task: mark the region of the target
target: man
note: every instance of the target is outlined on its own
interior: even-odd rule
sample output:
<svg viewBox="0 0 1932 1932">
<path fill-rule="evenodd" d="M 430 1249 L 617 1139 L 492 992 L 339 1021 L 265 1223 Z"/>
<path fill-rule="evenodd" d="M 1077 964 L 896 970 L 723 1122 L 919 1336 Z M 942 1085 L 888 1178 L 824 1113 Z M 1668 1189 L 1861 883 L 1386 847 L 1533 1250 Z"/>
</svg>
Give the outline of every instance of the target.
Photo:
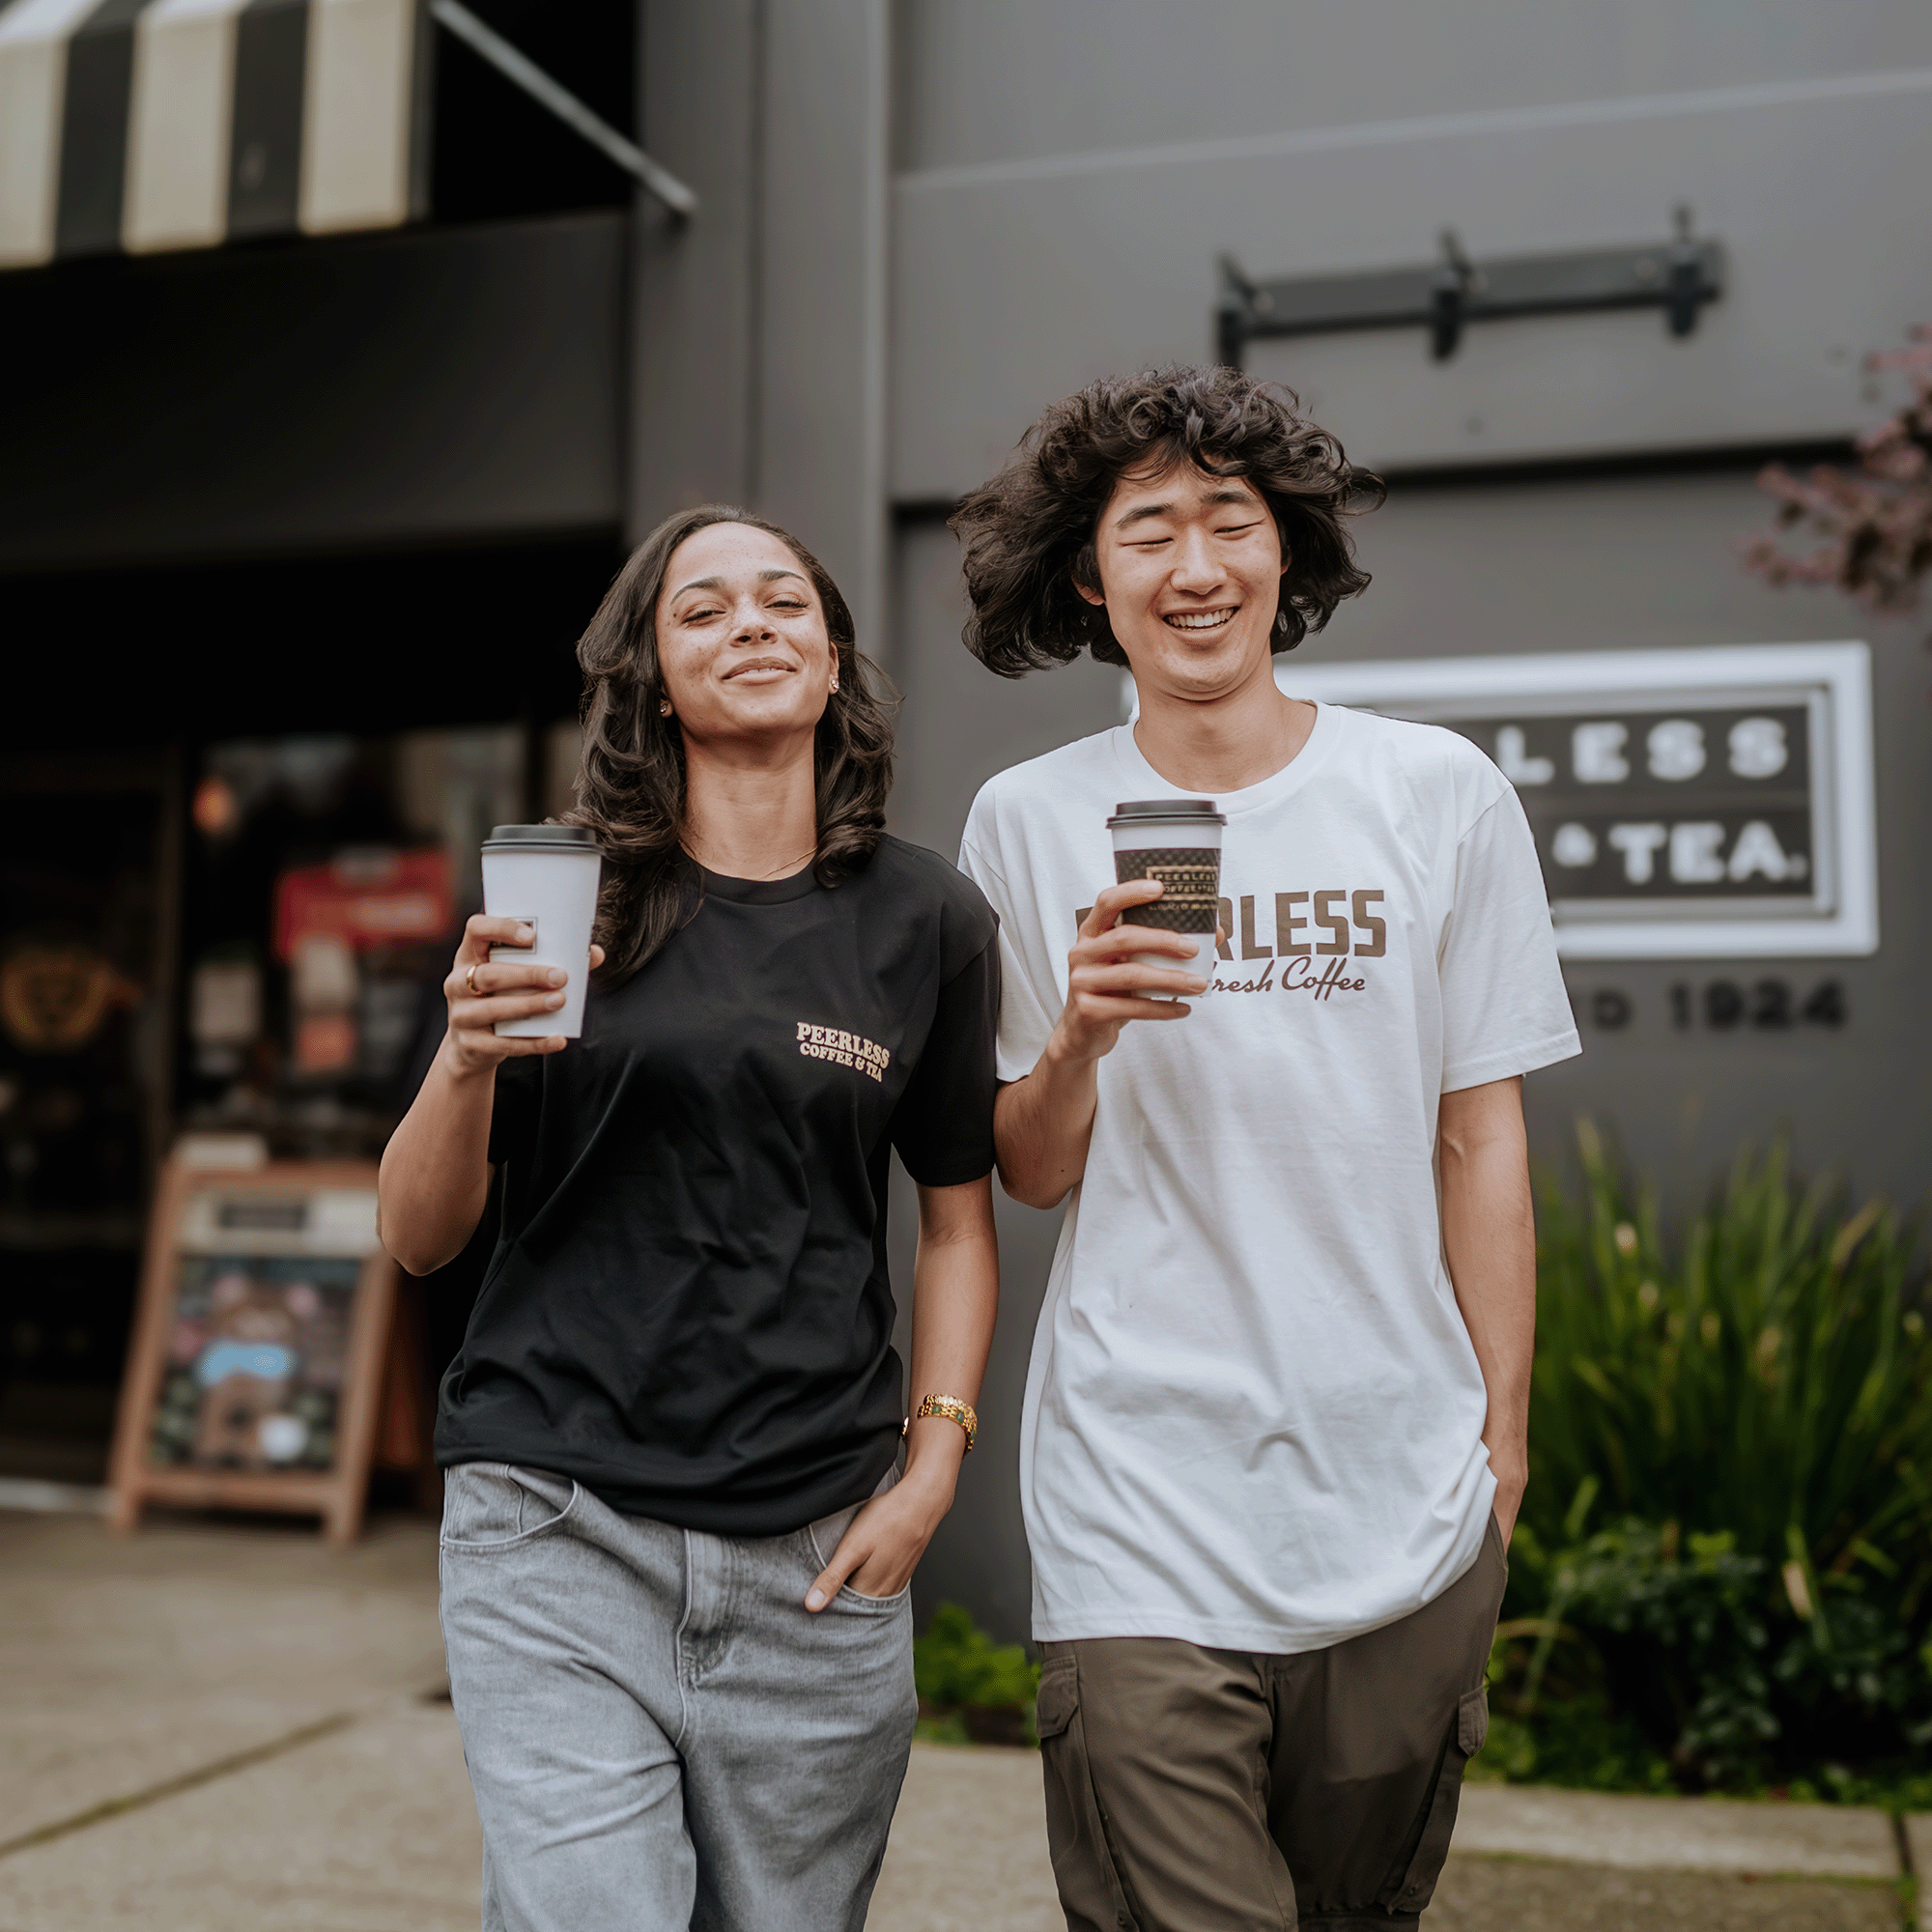
<svg viewBox="0 0 1932 1932">
<path fill-rule="evenodd" d="M 975 802 L 960 860 L 1001 915 L 1005 978 L 995 1141 L 1007 1191 L 1038 1208 L 1068 1202 L 1025 1393 L 1021 1470 L 1043 1666 L 1038 1705 L 1055 1873 L 1074 1932 L 1181 1932 L 1414 1923 L 1445 1857 L 1464 1763 L 1487 1730 L 1482 1687 L 1525 1467 L 1535 1270 L 1520 1076 L 1577 1051 L 1530 831 L 1510 784 L 1476 748 L 1448 730 L 1293 700 L 1277 689 L 1272 661 L 1369 582 L 1353 561 L 1345 518 L 1367 483 L 1285 394 L 1223 367 L 1099 383 L 1045 412 L 1004 471 L 960 508 L 972 650 L 1005 676 L 1089 652 L 1132 670 L 1139 720 L 1005 772 Z M 1208 796 L 1226 817 L 1217 985 L 1127 956 L 1192 952 L 1191 938 L 1117 922 L 1161 888 L 1115 884 L 1106 817 L 1122 800 Z"/>
</svg>

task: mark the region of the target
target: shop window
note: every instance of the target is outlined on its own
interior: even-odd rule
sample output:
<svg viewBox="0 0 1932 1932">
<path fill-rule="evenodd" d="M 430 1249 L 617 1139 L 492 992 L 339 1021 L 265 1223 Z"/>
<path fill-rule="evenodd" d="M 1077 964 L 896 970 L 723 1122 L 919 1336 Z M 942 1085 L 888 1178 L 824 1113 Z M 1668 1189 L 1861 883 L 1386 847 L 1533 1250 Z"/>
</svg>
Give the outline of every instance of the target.
<svg viewBox="0 0 1932 1932">
<path fill-rule="evenodd" d="M 528 731 L 517 724 L 365 738 L 346 735 L 233 740 L 205 750 L 192 792 L 182 1122 L 191 1129 L 258 1132 L 277 1157 L 374 1156 L 412 1094 L 442 1024 L 440 985 L 465 917 L 481 906 L 480 847 L 492 825 L 524 817 L 532 775 Z"/>
<path fill-rule="evenodd" d="M 0 799 L 15 830 L 0 859 L 0 1472 L 60 1481 L 98 1482 L 138 1264 L 146 1185 L 164 1127 L 159 1093 L 166 1043 L 165 872 L 167 761 L 161 757 L 28 756 L 0 758 Z"/>
</svg>

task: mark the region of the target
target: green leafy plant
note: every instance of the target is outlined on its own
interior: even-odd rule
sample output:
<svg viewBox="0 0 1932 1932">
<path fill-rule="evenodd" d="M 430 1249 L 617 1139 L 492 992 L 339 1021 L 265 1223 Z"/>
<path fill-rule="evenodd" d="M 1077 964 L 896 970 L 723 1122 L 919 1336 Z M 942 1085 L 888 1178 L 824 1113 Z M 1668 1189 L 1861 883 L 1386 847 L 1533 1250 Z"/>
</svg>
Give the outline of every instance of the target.
<svg viewBox="0 0 1932 1932">
<path fill-rule="evenodd" d="M 996 1645 L 961 1605 L 948 1602 L 938 1606 L 924 1634 L 914 1638 L 915 1680 L 923 1734 L 939 1742 L 1037 1744 L 1033 1718 L 1039 1672 L 1021 1644 Z"/>
<path fill-rule="evenodd" d="M 1783 1148 L 1741 1155 L 1712 1207 L 1667 1250 L 1654 1196 L 1634 1190 L 1586 1122 L 1579 1132 L 1584 1186 L 1576 1200 L 1546 1189 L 1539 1233 L 1539 1322 L 1530 1437 L 1531 1485 L 1512 1552 L 1511 1618 L 1495 1661 L 1496 1706 L 1532 1776 L 1550 1776 L 1556 1710 L 1609 1726 L 1596 1757 L 1617 1768 L 1586 1782 L 1654 1783 L 1637 1738 L 1685 1784 L 1748 1786 L 1862 1761 L 1910 1773 L 1932 1739 L 1932 1662 L 1922 1653 L 1932 1567 L 1932 1361 L 1913 1271 L 1916 1233 L 1876 1201 L 1861 1208 L 1793 1181 Z"/>
<path fill-rule="evenodd" d="M 1580 1136 L 1585 1186 L 1577 1203 L 1547 1191 L 1539 1240 L 1539 1317 L 1528 1517 L 1545 1548 L 1560 1548 L 1585 1527 L 1571 1516 L 1587 1488 L 1584 1517 L 1595 1507 L 1732 1537 L 1740 1554 L 1761 1559 L 1785 1581 L 1796 1611 L 1809 1620 L 1824 1607 L 1817 1577 L 1864 1571 L 1901 1581 L 1901 1596 L 1917 1604 L 1932 1574 L 1932 1385 L 1923 1317 L 1908 1288 L 1916 1236 L 1876 1200 L 1848 1214 L 1842 1202 L 1793 1183 L 1783 1149 L 1740 1155 L 1719 1199 L 1667 1256 L 1651 1194 L 1634 1197 L 1586 1122 Z"/>
<path fill-rule="evenodd" d="M 1587 1781 L 1659 1783 L 1657 1740 L 1667 1743 L 1677 1774 L 1710 1785 L 1761 1780 L 1764 1752 L 1781 1729 L 1771 1710 L 1765 1653 L 1770 1634 L 1762 1610 L 1764 1564 L 1737 1553 L 1729 1533 L 1682 1537 L 1674 1523 L 1655 1526 L 1634 1518 L 1597 1533 L 1550 1563 L 1528 1531 L 1516 1561 L 1538 1577 L 1548 1603 L 1510 1705 L 1517 1719 L 1531 1721 L 1550 1690 L 1561 1696 L 1565 1728 L 1579 1714 L 1601 1719 L 1618 1733 L 1630 1778 L 1600 1773 Z M 1564 1639 L 1582 1655 L 1569 1665 L 1581 1682 L 1545 1684 L 1549 1662 Z M 1539 1752 L 1546 1776 L 1550 1770 L 1548 1749 Z"/>
</svg>

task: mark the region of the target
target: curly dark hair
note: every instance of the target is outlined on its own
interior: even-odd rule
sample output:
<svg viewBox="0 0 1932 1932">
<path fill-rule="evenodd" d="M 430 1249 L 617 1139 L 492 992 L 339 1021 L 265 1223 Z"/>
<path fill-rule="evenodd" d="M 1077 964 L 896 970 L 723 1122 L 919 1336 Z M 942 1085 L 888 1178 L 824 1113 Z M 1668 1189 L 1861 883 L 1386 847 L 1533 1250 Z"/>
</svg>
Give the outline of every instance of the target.
<svg viewBox="0 0 1932 1932">
<path fill-rule="evenodd" d="M 573 808 L 558 822 L 590 828 L 603 853 L 604 870 L 594 936 L 607 952 L 598 982 L 615 986 L 636 974 L 696 911 L 700 872 L 681 844 L 686 797 L 686 768 L 681 727 L 658 710 L 663 692 L 655 631 L 655 611 L 670 559 L 684 540 L 710 525 L 737 523 L 774 535 L 794 554 L 818 594 L 838 662 L 838 682 L 816 727 L 815 759 L 818 838 L 813 868 L 821 884 L 834 887 L 867 862 L 881 839 L 893 773 L 893 721 L 889 703 L 871 686 L 876 668 L 857 650 L 851 611 L 826 569 L 793 535 L 736 505 L 707 504 L 668 517 L 637 548 L 611 584 L 577 647 L 586 685 L 581 709 L 584 739 Z"/>
<path fill-rule="evenodd" d="M 1299 415 L 1295 393 L 1231 368 L 1176 366 L 1094 383 L 1044 412 L 997 476 L 965 498 L 949 522 L 964 548 L 963 566 L 971 607 L 963 641 L 992 670 L 1009 678 L 1074 659 L 1084 646 L 1100 663 L 1127 664 L 1105 611 L 1082 599 L 1079 588 L 1100 589 L 1094 539 L 1097 523 L 1121 476 L 1189 462 L 1208 475 L 1246 478 L 1273 512 L 1287 569 L 1283 574 L 1272 648 L 1284 652 L 1325 624 L 1338 603 L 1366 589 L 1371 578 L 1356 565 L 1347 519 L 1382 501 L 1381 480 L 1350 465 L 1338 440 Z"/>
</svg>

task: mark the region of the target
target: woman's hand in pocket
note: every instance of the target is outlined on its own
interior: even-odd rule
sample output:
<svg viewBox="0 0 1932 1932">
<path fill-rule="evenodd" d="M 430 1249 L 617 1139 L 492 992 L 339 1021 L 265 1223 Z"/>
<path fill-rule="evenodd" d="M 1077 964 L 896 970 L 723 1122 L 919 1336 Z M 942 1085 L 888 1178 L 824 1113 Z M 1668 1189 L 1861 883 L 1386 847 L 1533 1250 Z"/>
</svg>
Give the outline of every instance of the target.
<svg viewBox="0 0 1932 1932">
<path fill-rule="evenodd" d="M 929 1463 L 923 1468 L 915 1464 L 894 1489 L 867 1503 L 852 1520 L 832 1557 L 805 1597 L 806 1608 L 815 1613 L 832 1602 L 842 1584 L 868 1598 L 892 1598 L 904 1590 L 934 1533 L 951 1507 L 957 1469 L 956 1457 L 950 1472 Z"/>
</svg>

